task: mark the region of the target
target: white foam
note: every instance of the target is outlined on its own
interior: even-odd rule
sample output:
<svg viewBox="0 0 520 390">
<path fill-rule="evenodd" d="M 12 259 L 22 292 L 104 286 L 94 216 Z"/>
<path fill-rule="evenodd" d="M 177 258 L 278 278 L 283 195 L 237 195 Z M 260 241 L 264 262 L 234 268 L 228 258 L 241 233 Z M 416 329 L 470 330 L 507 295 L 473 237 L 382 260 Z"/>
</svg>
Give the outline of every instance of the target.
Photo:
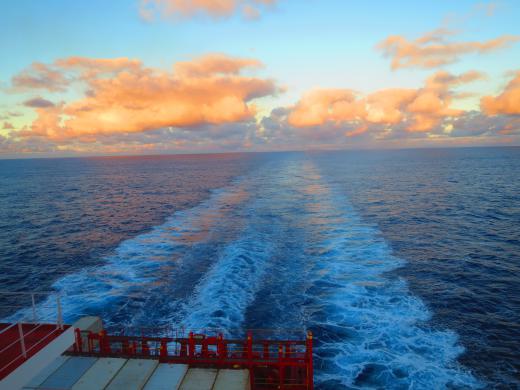
<svg viewBox="0 0 520 390">
<path fill-rule="evenodd" d="M 312 235 L 318 238 L 311 241 L 308 249 L 313 253 L 321 253 L 306 276 L 308 301 L 306 309 L 309 327 L 315 329 L 321 339 L 315 351 L 322 366 L 317 368 L 317 383 L 323 387 L 338 388 L 339 384 L 351 388 L 365 387 L 412 388 L 481 387 L 480 383 L 465 369 L 458 364 L 456 359 L 464 350 L 454 332 L 447 330 L 435 330 L 428 328 L 429 311 L 420 299 L 411 295 L 405 282 L 401 279 L 390 277 L 387 273 L 402 265 L 403 261 L 393 256 L 390 249 L 375 226 L 364 223 L 338 189 L 324 181 L 312 166 L 307 168 L 313 170 L 315 179 L 321 190 L 311 198 L 309 206 L 310 225 L 314 227 Z M 312 223 L 312 219 L 329 222 L 322 225 Z"/>
<path fill-rule="evenodd" d="M 235 183 L 225 190 L 213 190 L 211 197 L 194 208 L 177 212 L 162 224 L 154 227 L 149 231 L 124 241 L 115 249 L 114 253 L 103 260 L 101 265 L 86 268 L 58 279 L 53 285 L 53 289 L 60 295 L 64 321 L 70 322 L 85 314 L 100 314 L 108 308 L 107 317 L 115 316 L 114 308 L 110 309 L 111 304 L 119 300 L 118 309 L 126 307 L 119 301 L 128 300 L 127 304 L 145 306 L 147 291 L 162 274 L 162 267 L 180 266 L 183 260 L 182 254 L 189 252 L 193 245 L 206 241 L 211 232 L 227 212 L 246 200 L 249 194 L 244 191 L 239 178 Z M 52 295 L 36 306 L 37 318 L 41 320 L 53 320 L 56 313 L 56 296 Z M 32 310 L 28 308 L 20 310 L 6 320 L 32 319 Z M 134 299 L 133 294 L 143 295 L 143 299 Z M 109 324 L 111 319 L 105 318 Z M 139 314 L 134 312 L 133 316 Z"/>
<path fill-rule="evenodd" d="M 245 311 L 254 300 L 265 272 L 267 263 L 273 250 L 271 237 L 263 233 L 250 229 L 241 239 L 227 246 L 217 261 L 204 277 L 196 288 L 192 298 L 187 303 L 184 309 L 187 314 L 181 324 L 185 329 L 217 328 L 225 331 L 237 328 L 243 324 Z"/>
<path fill-rule="evenodd" d="M 217 260 L 196 287 L 192 296 L 184 306 L 185 316 L 179 325 L 187 329 L 217 328 L 228 334 L 243 325 L 247 308 L 253 302 L 265 276 L 266 270 L 270 260 L 277 248 L 277 238 L 280 233 L 280 221 L 273 213 L 273 204 L 279 195 L 275 192 L 284 176 L 274 176 L 269 174 L 266 178 L 259 175 L 251 185 L 256 187 L 255 196 L 241 211 L 243 217 L 248 223 L 239 238 L 228 243 L 220 254 Z"/>
</svg>

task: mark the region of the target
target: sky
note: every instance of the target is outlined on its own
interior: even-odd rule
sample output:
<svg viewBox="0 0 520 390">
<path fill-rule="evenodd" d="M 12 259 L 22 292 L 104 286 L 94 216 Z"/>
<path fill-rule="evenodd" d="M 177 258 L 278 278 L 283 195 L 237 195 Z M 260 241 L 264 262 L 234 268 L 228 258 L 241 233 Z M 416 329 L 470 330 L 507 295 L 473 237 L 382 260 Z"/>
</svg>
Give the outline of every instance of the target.
<svg viewBox="0 0 520 390">
<path fill-rule="evenodd" d="M 434 1 L 274 0 L 136 0 L 96 1 L 20 0 L 2 3 L 0 46 L 0 158 L 254 151 L 520 145 L 520 3 L 516 0 L 490 2 L 438 0 Z"/>
</svg>

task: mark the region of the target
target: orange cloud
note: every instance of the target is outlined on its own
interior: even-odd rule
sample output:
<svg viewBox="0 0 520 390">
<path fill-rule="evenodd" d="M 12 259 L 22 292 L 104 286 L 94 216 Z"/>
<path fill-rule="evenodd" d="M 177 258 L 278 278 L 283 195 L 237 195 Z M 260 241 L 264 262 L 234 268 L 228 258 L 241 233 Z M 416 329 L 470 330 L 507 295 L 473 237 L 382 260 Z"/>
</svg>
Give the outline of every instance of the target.
<svg viewBox="0 0 520 390">
<path fill-rule="evenodd" d="M 504 35 L 497 38 L 482 42 L 475 41 L 463 42 L 448 42 L 445 38 L 456 34 L 452 31 L 441 28 L 427 33 L 417 39 L 410 41 L 404 37 L 399 35 L 393 35 L 388 37 L 376 46 L 378 50 L 382 51 L 384 56 L 392 59 L 391 68 L 395 69 L 411 67 L 428 68 L 432 68 L 455 62 L 464 54 L 483 54 L 503 48 L 508 47 L 519 40 L 520 37 L 515 35 Z"/>
<path fill-rule="evenodd" d="M 196 61 L 182 62 L 177 62 L 174 66 L 175 73 L 180 76 L 197 77 L 202 75 L 225 74 L 238 74 L 243 68 L 250 67 L 260 67 L 262 66 L 261 62 L 255 59 L 245 58 L 235 58 L 220 54 L 209 54 L 200 58 Z"/>
<path fill-rule="evenodd" d="M 390 125 L 403 124 L 408 132 L 428 132 L 438 125 L 445 117 L 457 117 L 463 112 L 450 107 L 453 97 L 452 88 L 481 78 L 485 75 L 475 71 L 470 71 L 457 76 L 444 72 L 438 72 L 427 79 L 424 87 L 417 89 L 392 89 L 380 90 L 363 97 L 348 89 L 320 90 L 314 90 L 304 95 L 291 110 L 288 116 L 288 123 L 292 126 L 300 128 L 325 125 L 336 126 L 354 125 L 358 126 L 354 132 L 349 132 L 349 136 L 361 134 L 368 129 L 368 124 L 375 124 Z"/>
<path fill-rule="evenodd" d="M 491 96 L 486 96 L 481 99 L 481 109 L 488 115 L 506 114 L 513 115 L 520 115 L 520 71 L 518 71 L 515 77 L 510 81 L 501 94 L 495 97 Z"/>
<path fill-rule="evenodd" d="M 174 71 L 170 72 L 144 67 L 139 61 L 126 59 L 105 60 L 74 57 L 56 61 L 55 66 L 65 72 L 80 72 L 80 78 L 88 87 L 85 97 L 78 100 L 49 107 L 38 107 L 36 111 L 38 116 L 29 128 L 19 134 L 23 136 L 41 136 L 56 140 L 74 137 L 87 137 L 102 134 L 140 132 L 165 127 L 195 127 L 207 124 L 219 124 L 241 122 L 251 120 L 256 112 L 255 107 L 250 102 L 256 98 L 276 93 L 277 87 L 272 80 L 244 76 L 239 73 L 246 67 L 257 67 L 261 64 L 257 60 L 231 57 L 219 54 L 213 54 L 196 59 L 190 62 L 184 62 L 174 65 Z"/>
<path fill-rule="evenodd" d="M 246 19 L 257 19 L 260 15 L 261 9 L 275 4 L 278 0 L 141 0 L 140 13 L 142 18 L 148 21 L 152 21 L 157 13 L 164 18 L 171 18 L 182 19 L 191 18 L 200 15 L 207 15 L 216 19 L 229 17 L 240 11 Z"/>
<path fill-rule="evenodd" d="M 124 71 L 139 71 L 143 65 L 141 61 L 135 59 L 121 58 L 100 59 L 75 56 L 63 59 L 59 59 L 54 63 L 60 71 L 69 70 L 81 70 L 81 78 L 89 80 L 88 79 L 95 77 L 102 74 L 112 74 Z"/>
<path fill-rule="evenodd" d="M 288 119 L 291 125 L 297 127 L 305 127 L 321 125 L 328 122 L 339 122 L 354 121 L 364 115 L 364 106 L 357 98 L 355 92 L 347 89 L 320 89 L 311 91 L 304 95 L 292 110 Z"/>
</svg>

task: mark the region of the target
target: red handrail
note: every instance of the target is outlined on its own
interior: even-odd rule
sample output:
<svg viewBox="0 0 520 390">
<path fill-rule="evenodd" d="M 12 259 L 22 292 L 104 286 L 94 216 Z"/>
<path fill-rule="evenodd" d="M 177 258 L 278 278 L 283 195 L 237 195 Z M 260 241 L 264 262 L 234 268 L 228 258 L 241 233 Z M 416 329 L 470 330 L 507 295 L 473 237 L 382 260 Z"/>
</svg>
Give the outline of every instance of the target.
<svg viewBox="0 0 520 390">
<path fill-rule="evenodd" d="M 76 343 L 73 354 L 110 357 L 147 358 L 155 358 L 163 362 L 185 364 L 192 366 L 224 368 L 238 368 L 249 369 L 252 389 L 280 389 L 313 390 L 312 333 L 309 331 L 305 340 L 296 340 L 292 339 L 280 340 L 254 339 L 251 332 L 247 333 L 246 339 L 225 339 L 222 333 L 212 336 L 190 332 L 188 337 L 155 337 L 116 335 L 108 335 L 105 330 L 98 333 L 76 331 Z M 85 337 L 89 342 L 84 343 Z"/>
</svg>

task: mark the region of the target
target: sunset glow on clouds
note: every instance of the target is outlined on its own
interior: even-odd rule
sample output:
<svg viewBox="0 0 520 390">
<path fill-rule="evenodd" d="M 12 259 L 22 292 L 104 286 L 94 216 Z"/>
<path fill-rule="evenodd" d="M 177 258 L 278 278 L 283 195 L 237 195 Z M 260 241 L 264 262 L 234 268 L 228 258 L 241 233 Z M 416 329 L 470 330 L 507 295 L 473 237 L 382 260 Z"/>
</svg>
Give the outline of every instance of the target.
<svg viewBox="0 0 520 390">
<path fill-rule="evenodd" d="M 456 62 L 461 55 L 470 54 L 485 54 L 508 47 L 520 40 L 520 36 L 512 35 L 506 35 L 480 42 L 478 41 L 459 42 L 455 41 L 448 41 L 448 39 L 457 36 L 455 32 L 441 28 L 427 33 L 412 41 L 407 40 L 405 37 L 398 35 L 391 35 L 377 45 L 377 48 L 383 52 L 385 56 L 391 58 L 391 65 L 392 69 L 411 67 L 433 68 Z"/>
<path fill-rule="evenodd" d="M 164 18 L 189 18 L 202 15 L 206 15 L 215 18 L 222 18 L 229 17 L 236 13 L 240 13 L 247 19 L 257 19 L 260 15 L 261 11 L 267 6 L 271 6 L 275 4 L 277 0 L 141 0 L 140 11 L 142 18 L 151 22 L 157 14 Z"/>
<path fill-rule="evenodd" d="M 512 115 L 520 115 L 520 70 L 513 79 L 508 84 L 502 93 L 495 97 L 491 96 L 486 96 L 482 98 L 481 103 L 482 110 L 489 115 L 505 114 Z"/>
<path fill-rule="evenodd" d="M 406 130 L 412 132 L 426 132 L 438 125 L 445 117 L 458 117 L 464 112 L 450 107 L 453 96 L 453 92 L 449 88 L 485 77 L 476 71 L 470 71 L 459 76 L 454 76 L 445 72 L 437 72 L 427 80 L 425 86 L 416 90 L 408 89 L 388 89 L 375 92 L 363 97 L 359 97 L 351 90 L 319 90 L 311 91 L 300 100 L 291 111 L 289 118 L 289 124 L 296 127 L 321 126 L 325 125 L 334 126 L 341 126 L 347 123 L 358 123 L 361 129 L 368 130 L 371 124 L 395 125 L 406 122 Z"/>
<path fill-rule="evenodd" d="M 277 88 L 273 81 L 239 75 L 243 68 L 261 66 L 257 60 L 235 58 L 213 53 L 195 60 L 176 64 L 170 73 L 146 67 L 136 60 L 124 59 L 91 59 L 76 57 L 58 60 L 51 66 L 58 72 L 63 72 L 70 83 L 77 81 L 87 84 L 84 98 L 70 102 L 36 107 L 38 117 L 29 128 L 19 132 L 22 137 L 39 136 L 58 141 L 76 137 L 88 138 L 100 134 L 126 133 L 139 132 L 166 127 L 195 127 L 206 124 L 236 123 L 251 120 L 255 114 L 255 108 L 250 101 L 276 92 Z"/>
<path fill-rule="evenodd" d="M 286 74 L 302 74 L 302 81 L 296 94 L 294 82 L 287 83 L 278 76 L 273 58 L 265 58 L 265 52 L 245 51 L 242 55 L 228 54 L 207 47 L 190 49 L 191 55 L 176 56 L 173 61 L 164 61 L 160 55 L 150 62 L 147 56 L 92 56 L 78 47 L 67 55 L 44 60 L 41 56 L 3 73 L 0 94 L 0 156 L 147 153 L 346 148 L 353 147 L 382 147 L 520 144 L 520 70 L 501 64 L 513 52 L 518 54 L 519 33 L 503 28 L 487 36 L 469 37 L 449 27 L 424 29 L 415 35 L 385 30 L 365 46 L 382 65 L 378 71 L 357 69 L 369 78 L 384 75 L 390 80 L 375 88 L 361 90 L 343 81 L 344 75 L 357 74 L 347 66 L 336 71 L 337 80 L 332 87 L 330 81 L 320 86 L 320 79 L 306 80 L 307 63 L 301 61 L 293 65 Z M 201 22 L 207 29 L 214 25 L 216 34 L 227 23 L 240 23 L 245 32 L 251 25 L 255 34 L 269 18 L 291 18 L 291 2 L 268 0 L 219 0 L 213 1 L 149 0 L 136 3 L 133 16 L 143 29 L 162 28 L 175 33 L 191 26 L 197 31 Z M 303 38 L 287 47 L 288 58 L 302 52 L 315 62 L 315 53 L 304 51 L 310 42 Z M 333 63 L 337 50 L 324 59 L 322 74 L 328 76 L 328 65 Z M 486 16 L 490 20 L 499 12 L 489 3 L 478 7 L 495 10 Z M 406 72 L 423 72 L 418 75 L 412 73 L 415 82 L 406 82 Z M 276 48 L 276 39 L 287 39 L 279 34 L 271 41 Z M 229 52 L 235 52 L 233 41 L 229 41 Z M 258 20 L 259 15 L 267 10 L 270 14 Z M 299 33 L 313 35 L 306 27 Z M 478 58 L 484 61 L 469 61 L 465 58 Z M 210 17 L 198 22 L 199 16 Z M 279 52 L 275 61 L 285 54 Z"/>
</svg>

